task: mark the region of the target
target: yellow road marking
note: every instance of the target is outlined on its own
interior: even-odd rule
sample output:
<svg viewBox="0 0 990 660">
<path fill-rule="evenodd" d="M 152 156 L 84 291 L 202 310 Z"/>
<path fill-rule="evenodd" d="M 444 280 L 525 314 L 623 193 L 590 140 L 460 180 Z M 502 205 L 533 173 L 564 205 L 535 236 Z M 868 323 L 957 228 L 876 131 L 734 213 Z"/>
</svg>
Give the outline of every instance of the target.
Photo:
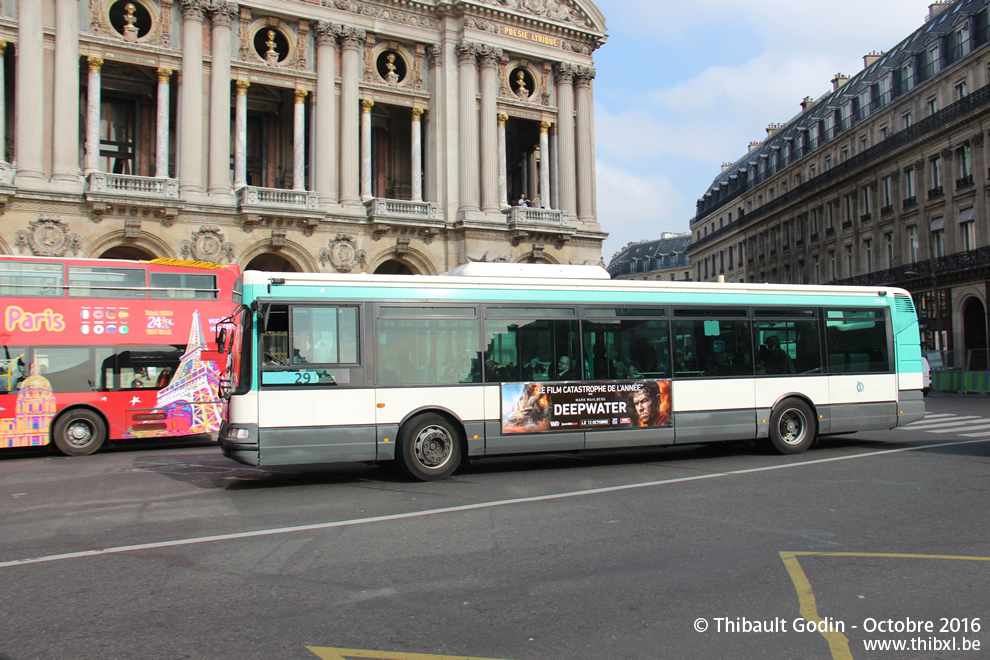
<svg viewBox="0 0 990 660">
<path fill-rule="evenodd" d="M 798 596 L 801 614 L 806 620 L 817 624 L 824 621 L 818 614 L 816 601 L 812 587 L 798 560 L 798 556 L 831 557 L 884 558 L 935 559 L 973 561 L 990 561 L 990 557 L 959 556 L 898 553 L 815 552 L 811 551 L 787 552 L 783 551 L 779 553 L 791 578 Z M 853 660 L 848 639 L 843 633 L 835 631 L 821 631 L 819 633 L 828 641 L 833 660 Z"/>
<path fill-rule="evenodd" d="M 428 654 L 394 652 L 323 647 L 311 647 L 305 647 L 322 660 L 350 660 L 354 659 L 369 660 L 497 660 L 497 659 Z"/>
</svg>

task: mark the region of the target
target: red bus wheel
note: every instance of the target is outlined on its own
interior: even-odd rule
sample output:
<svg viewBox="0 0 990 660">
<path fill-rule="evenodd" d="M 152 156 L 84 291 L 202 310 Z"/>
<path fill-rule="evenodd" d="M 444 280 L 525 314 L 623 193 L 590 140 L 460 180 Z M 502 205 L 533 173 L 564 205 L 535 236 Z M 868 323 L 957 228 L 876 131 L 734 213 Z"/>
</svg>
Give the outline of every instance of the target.
<svg viewBox="0 0 990 660">
<path fill-rule="evenodd" d="M 103 445 L 107 435 L 106 426 L 101 417 L 92 411 L 84 409 L 79 409 L 66 412 L 57 419 L 52 432 L 54 443 L 62 453 L 71 456 L 89 455 L 95 452 Z"/>
</svg>

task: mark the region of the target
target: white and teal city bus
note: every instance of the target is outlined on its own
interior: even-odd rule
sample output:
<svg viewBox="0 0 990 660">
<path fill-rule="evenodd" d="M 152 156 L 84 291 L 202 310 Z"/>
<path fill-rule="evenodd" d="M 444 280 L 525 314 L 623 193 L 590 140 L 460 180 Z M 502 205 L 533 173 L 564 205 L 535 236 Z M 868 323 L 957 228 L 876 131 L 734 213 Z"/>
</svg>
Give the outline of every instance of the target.
<svg viewBox="0 0 990 660">
<path fill-rule="evenodd" d="M 762 439 L 784 455 L 803 452 L 821 435 L 890 428 L 924 418 L 919 326 L 910 294 L 895 288 L 672 282 L 614 281 L 599 267 L 474 263 L 440 276 L 358 275 L 246 272 L 236 331 L 219 339 L 227 355 L 227 411 L 218 439 L 226 457 L 254 466 L 361 461 L 395 461 L 414 479 L 433 480 L 449 476 L 466 457 Z"/>
</svg>

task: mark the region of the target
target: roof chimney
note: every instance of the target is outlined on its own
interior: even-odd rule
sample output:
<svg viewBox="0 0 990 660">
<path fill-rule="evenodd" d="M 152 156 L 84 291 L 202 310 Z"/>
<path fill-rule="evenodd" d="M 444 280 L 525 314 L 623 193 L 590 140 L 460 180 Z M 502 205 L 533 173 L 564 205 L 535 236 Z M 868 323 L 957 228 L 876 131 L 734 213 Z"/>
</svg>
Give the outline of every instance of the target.
<svg viewBox="0 0 990 660">
<path fill-rule="evenodd" d="M 758 147 L 762 143 L 758 142 L 749 142 L 748 152 L 751 152 Z"/>
<path fill-rule="evenodd" d="M 776 132 L 781 129 L 784 125 L 780 123 L 770 123 L 766 128 L 766 130 L 768 137 L 773 135 Z"/>
<path fill-rule="evenodd" d="M 864 69 L 872 65 L 884 55 L 884 51 L 875 51 L 875 50 L 864 56 Z"/>
<path fill-rule="evenodd" d="M 831 81 L 833 85 L 833 91 L 836 91 L 844 85 L 849 81 L 849 77 L 841 73 L 837 73 L 835 77 Z"/>
<path fill-rule="evenodd" d="M 732 167 L 733 163 L 729 162 L 723 162 L 721 166 L 721 170 L 723 173 L 730 169 Z"/>
<path fill-rule="evenodd" d="M 807 96 L 801 101 L 800 105 L 803 111 L 805 111 L 811 107 L 814 103 L 814 98 Z"/>
<path fill-rule="evenodd" d="M 932 20 L 945 9 L 951 4 L 951 0 L 942 0 L 934 3 L 929 6 L 929 14 L 925 21 L 928 22 Z"/>
</svg>

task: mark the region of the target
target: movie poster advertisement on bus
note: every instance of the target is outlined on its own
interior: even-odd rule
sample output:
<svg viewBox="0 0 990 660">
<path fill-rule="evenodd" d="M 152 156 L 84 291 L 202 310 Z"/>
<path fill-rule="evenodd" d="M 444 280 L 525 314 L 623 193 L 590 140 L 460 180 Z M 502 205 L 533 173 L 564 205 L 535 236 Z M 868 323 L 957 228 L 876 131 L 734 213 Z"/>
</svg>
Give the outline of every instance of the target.
<svg viewBox="0 0 990 660">
<path fill-rule="evenodd" d="M 639 381 L 604 381 L 547 383 L 541 382 L 503 383 L 501 387 L 502 434 L 513 434 L 552 431 L 563 431 L 657 427 L 673 427 L 671 380 L 643 380 Z"/>
</svg>

